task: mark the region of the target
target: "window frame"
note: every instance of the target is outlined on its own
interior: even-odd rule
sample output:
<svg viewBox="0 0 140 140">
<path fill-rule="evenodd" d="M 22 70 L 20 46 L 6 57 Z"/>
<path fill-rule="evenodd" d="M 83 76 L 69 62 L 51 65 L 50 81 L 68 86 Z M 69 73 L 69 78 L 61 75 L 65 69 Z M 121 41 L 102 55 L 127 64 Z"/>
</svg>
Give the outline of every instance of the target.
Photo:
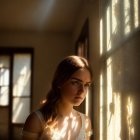
<svg viewBox="0 0 140 140">
<path fill-rule="evenodd" d="M 120 12 L 120 18 L 121 24 L 119 28 L 120 32 L 119 31 L 121 39 L 118 43 L 114 43 L 112 48 L 108 51 L 107 50 L 107 45 L 106 47 L 107 41 L 107 28 L 106 30 L 107 24 L 106 12 L 109 5 L 110 6 L 112 4 L 112 0 L 100 0 L 100 20 L 102 20 L 102 36 L 100 36 L 100 39 L 102 39 L 102 42 L 100 42 L 100 50 L 102 50 L 100 56 L 100 73 L 102 77 L 101 79 L 105 79 L 103 80 L 104 81 L 100 80 L 100 92 L 101 92 L 103 87 L 103 93 L 99 93 L 101 94 L 99 96 L 99 112 L 101 111 L 102 113 L 103 114 L 99 113 L 99 117 L 101 117 L 102 119 L 103 123 L 103 127 L 101 130 L 100 122 L 100 118 L 99 121 L 99 131 L 100 135 L 102 132 L 102 136 L 98 139 L 102 140 L 106 140 L 107 138 L 107 127 L 108 127 L 106 123 L 107 119 L 107 98 L 107 60 L 116 53 L 118 49 L 124 46 L 124 45 L 132 36 L 137 35 L 137 34 L 140 30 L 140 1 L 138 0 L 138 21 L 139 24 L 137 28 L 135 28 L 134 23 L 135 22 L 134 15 L 134 1 L 129 0 L 130 2 L 130 14 L 131 12 L 130 19 L 130 23 L 131 29 L 129 34 L 125 35 L 124 30 L 125 26 L 124 21 L 125 20 L 124 13 L 124 0 L 121 0 L 119 1 L 120 5 L 120 9 L 119 14 Z M 100 99 L 102 98 L 103 98 L 102 104 L 101 102 L 102 108 L 100 105 Z M 122 122 L 121 127 L 123 129 L 124 129 L 123 123 Z M 110 23 L 112 26 L 112 22 L 110 19 Z M 102 47 L 101 49 L 102 44 L 106 44 Z M 110 10 L 110 15 L 112 11 L 113 10 Z M 111 37 L 110 37 L 111 40 L 113 38 Z M 103 95 L 103 97 L 100 96 L 101 95 Z M 100 115 L 103 115 L 103 117 L 101 116 Z M 111 25 L 110 28 L 111 30 Z M 110 35 L 112 36 L 112 34 Z M 123 131 L 125 130 L 121 130 Z"/>
<path fill-rule="evenodd" d="M 0 55 L 6 55 L 10 56 L 10 72 L 9 76 L 10 74 L 9 87 L 9 105 L 7 106 L 0 106 L 0 108 L 9 108 L 8 111 L 9 109 L 9 113 L 8 117 L 9 115 L 8 123 L 9 129 L 8 127 L 9 136 L 12 136 L 13 134 L 13 130 L 14 126 L 18 126 L 20 127 L 24 124 L 22 123 L 12 123 L 12 119 L 13 115 L 12 117 L 13 113 L 12 115 L 13 100 L 14 96 L 13 98 L 13 86 L 12 88 L 13 84 L 12 86 L 13 76 L 13 63 L 14 59 L 13 61 L 14 54 L 30 54 L 31 56 L 31 75 L 30 94 L 29 98 L 30 100 L 30 109 L 29 107 L 30 113 L 32 109 L 32 105 L 33 89 L 33 63 L 34 55 L 34 51 L 32 47 L 20 47 L 22 48 L 14 47 L 4 47 L 0 46 Z"/>
</svg>

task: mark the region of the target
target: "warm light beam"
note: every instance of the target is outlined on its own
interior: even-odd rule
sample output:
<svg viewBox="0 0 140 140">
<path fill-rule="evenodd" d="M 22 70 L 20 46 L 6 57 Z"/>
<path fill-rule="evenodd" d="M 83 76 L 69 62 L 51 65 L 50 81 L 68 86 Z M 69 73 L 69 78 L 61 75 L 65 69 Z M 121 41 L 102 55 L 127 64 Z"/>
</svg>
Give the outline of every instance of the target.
<svg viewBox="0 0 140 140">
<path fill-rule="evenodd" d="M 102 55 L 103 51 L 103 22 L 101 18 L 100 23 L 100 55 Z"/>
<path fill-rule="evenodd" d="M 101 73 L 100 78 L 100 140 L 104 140 L 103 137 L 103 77 Z"/>
</svg>

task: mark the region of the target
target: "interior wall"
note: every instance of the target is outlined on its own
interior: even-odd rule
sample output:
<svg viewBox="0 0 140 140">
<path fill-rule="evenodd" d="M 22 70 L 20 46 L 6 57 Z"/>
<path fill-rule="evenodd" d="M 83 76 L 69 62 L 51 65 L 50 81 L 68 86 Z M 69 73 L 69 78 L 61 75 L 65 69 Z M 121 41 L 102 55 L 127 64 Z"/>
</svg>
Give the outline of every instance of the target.
<svg viewBox="0 0 140 140">
<path fill-rule="evenodd" d="M 122 78 L 121 86 L 122 88 L 122 140 L 127 139 L 135 140 L 139 140 L 140 134 L 139 132 L 140 128 L 140 119 L 139 121 L 140 115 L 140 110 L 139 105 L 140 107 L 140 100 L 139 102 L 140 96 L 140 64 L 139 66 L 140 58 L 140 46 L 139 48 L 140 40 L 140 31 L 135 32 L 137 33 L 132 34 L 122 46 L 121 51 L 122 56 L 121 63 L 123 63 L 123 66 L 121 72 L 123 73 Z"/>
<path fill-rule="evenodd" d="M 133 139 L 138 140 L 140 136 L 139 132 L 140 128 L 140 123 L 139 119 L 140 115 L 140 107 L 139 109 L 140 104 L 139 100 L 140 98 L 140 94 L 139 96 L 140 90 L 139 82 L 140 80 L 140 73 L 139 75 L 140 68 L 139 64 L 140 58 L 140 50 L 139 46 L 140 42 L 140 33 L 138 30 L 137 32 L 133 34 L 129 37 L 124 39 L 122 42 L 115 51 L 115 53 L 111 56 L 113 60 L 113 79 L 112 83 L 113 87 L 113 93 L 119 93 L 121 96 L 121 131 L 118 137 L 122 140 L 128 139 L 135 140 Z M 83 25 L 87 18 L 89 19 L 89 33 L 90 61 L 92 65 L 94 82 L 93 99 L 93 115 L 92 119 L 93 125 L 93 135 L 95 140 L 99 140 L 100 133 L 99 128 L 100 117 L 99 114 L 99 96 L 100 82 L 99 84 L 101 65 L 101 59 L 99 51 L 99 2 L 93 2 L 95 3 L 86 4 L 81 10 L 81 14 L 80 14 L 78 19 L 77 20 L 77 25 L 75 28 L 73 35 L 73 46 L 75 46 L 75 43 L 79 36 Z M 104 133 L 108 132 L 106 127 L 105 129 L 103 129 Z M 103 139 L 106 139 L 106 136 L 104 135 Z M 105 84 L 106 85 L 107 84 L 107 80 Z M 104 89 L 105 93 L 106 89 Z M 106 124 L 106 119 L 105 122 Z"/>
<path fill-rule="evenodd" d="M 99 63 L 100 65 L 99 60 L 99 24 L 99 1 L 96 1 L 93 0 L 85 2 L 84 6 L 83 6 L 80 11 L 79 17 L 77 20 L 77 26 L 75 26 L 75 29 L 73 33 L 73 45 L 75 48 L 75 44 L 79 36 L 83 25 L 87 18 L 89 19 L 89 60 L 91 64 L 93 73 L 93 82 L 94 86 L 93 90 L 91 94 L 93 94 L 93 101 L 92 106 L 94 107 L 90 110 L 93 110 L 93 112 L 91 112 L 91 116 L 93 132 L 93 136 L 95 140 L 98 140 L 99 136 L 98 131 L 99 127 L 98 129 L 99 123 L 98 125 L 99 119 L 99 111 L 98 107 L 99 93 L 99 66 L 100 68 Z M 74 47 L 73 50 L 75 49 Z"/>
<path fill-rule="evenodd" d="M 34 48 L 34 62 L 33 67 L 34 71 L 33 76 L 33 99 L 32 110 L 36 109 L 38 106 L 41 100 L 42 100 L 46 97 L 47 91 L 48 91 L 50 87 L 53 74 L 57 64 L 62 58 L 70 54 L 73 52 L 71 48 L 72 43 L 71 42 L 71 35 L 66 33 L 48 33 L 20 32 L 4 32 L 0 34 L 0 46 L 5 47 L 30 47 Z"/>
</svg>

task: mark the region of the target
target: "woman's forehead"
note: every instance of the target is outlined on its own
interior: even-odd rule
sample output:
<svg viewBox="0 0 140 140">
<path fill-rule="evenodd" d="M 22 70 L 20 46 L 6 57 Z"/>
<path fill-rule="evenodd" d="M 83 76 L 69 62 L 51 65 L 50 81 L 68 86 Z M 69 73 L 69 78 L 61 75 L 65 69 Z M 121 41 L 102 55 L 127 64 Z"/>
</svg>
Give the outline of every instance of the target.
<svg viewBox="0 0 140 140">
<path fill-rule="evenodd" d="M 71 78 L 77 78 L 83 80 L 81 81 L 90 82 L 91 81 L 91 77 L 90 73 L 88 69 L 81 69 L 77 70 L 74 74 L 72 74 Z"/>
</svg>

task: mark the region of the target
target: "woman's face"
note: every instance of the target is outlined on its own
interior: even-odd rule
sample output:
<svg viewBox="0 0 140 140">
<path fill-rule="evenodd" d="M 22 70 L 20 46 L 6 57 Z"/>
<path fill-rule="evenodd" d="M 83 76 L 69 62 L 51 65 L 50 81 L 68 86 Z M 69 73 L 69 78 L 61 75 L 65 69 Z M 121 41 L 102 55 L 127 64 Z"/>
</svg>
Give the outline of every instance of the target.
<svg viewBox="0 0 140 140">
<path fill-rule="evenodd" d="M 68 80 L 62 85 L 60 89 L 62 100 L 64 102 L 72 104 L 74 106 L 78 106 L 82 103 L 85 98 L 86 95 L 88 91 L 88 89 L 91 83 L 91 77 L 89 71 L 86 69 L 80 69 L 74 73 L 70 78 L 69 80 Z"/>
</svg>

